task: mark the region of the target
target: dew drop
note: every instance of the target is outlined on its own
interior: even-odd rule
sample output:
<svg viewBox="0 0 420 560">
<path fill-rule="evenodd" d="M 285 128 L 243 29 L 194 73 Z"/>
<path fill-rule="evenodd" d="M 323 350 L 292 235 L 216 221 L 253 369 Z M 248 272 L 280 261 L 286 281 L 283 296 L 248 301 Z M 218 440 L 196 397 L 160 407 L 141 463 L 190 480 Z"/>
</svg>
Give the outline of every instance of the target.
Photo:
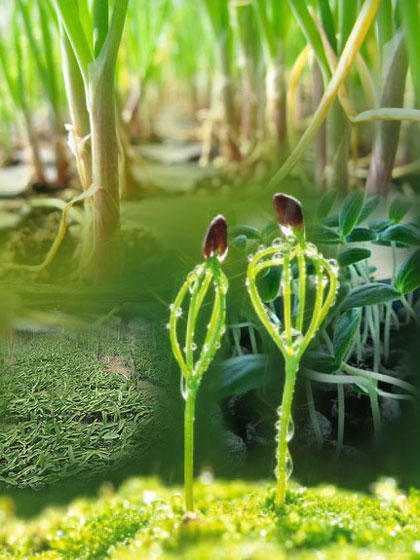
<svg viewBox="0 0 420 560">
<path fill-rule="evenodd" d="M 273 246 L 280 246 L 282 243 L 283 242 L 281 238 L 277 237 L 279 238 L 275 238 L 272 243 Z"/>
<path fill-rule="evenodd" d="M 197 280 L 194 280 L 189 286 L 189 292 L 192 294 L 196 288 L 197 284 Z"/>
<path fill-rule="evenodd" d="M 170 328 L 170 323 L 169 322 L 167 323 L 166 324 L 165 326 L 168 331 Z"/>
<path fill-rule="evenodd" d="M 249 254 L 247 258 L 248 258 L 248 261 L 252 261 L 254 257 L 254 256 L 253 254 Z"/>
<path fill-rule="evenodd" d="M 197 349 L 197 345 L 196 343 L 192 343 L 191 346 L 192 351 L 198 350 Z"/>
<path fill-rule="evenodd" d="M 289 480 L 292 474 L 293 470 L 293 461 L 289 450 L 287 448 L 286 457 L 286 476 L 287 480 Z"/>
<path fill-rule="evenodd" d="M 186 380 L 186 379 L 182 374 L 181 376 L 180 390 L 181 392 L 182 397 L 185 401 L 187 399 L 188 391 Z"/>
<path fill-rule="evenodd" d="M 178 307 L 175 312 L 175 316 L 178 318 L 182 316 L 183 312 L 181 308 L 179 307 Z"/>
<path fill-rule="evenodd" d="M 289 421 L 287 429 L 287 433 L 286 438 L 288 442 L 293 438 L 295 429 L 294 424 L 293 418 L 291 417 Z"/>
</svg>

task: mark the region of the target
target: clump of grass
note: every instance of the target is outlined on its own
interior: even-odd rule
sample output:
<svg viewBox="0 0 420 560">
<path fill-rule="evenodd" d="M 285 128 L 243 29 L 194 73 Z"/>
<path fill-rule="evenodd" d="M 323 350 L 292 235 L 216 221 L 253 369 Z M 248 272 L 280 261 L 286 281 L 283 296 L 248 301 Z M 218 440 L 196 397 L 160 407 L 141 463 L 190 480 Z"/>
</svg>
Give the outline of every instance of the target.
<svg viewBox="0 0 420 560">
<path fill-rule="evenodd" d="M 181 392 L 185 401 L 184 440 L 184 468 L 186 508 L 190 513 L 194 510 L 193 495 L 193 462 L 195 405 L 196 397 L 203 375 L 208 368 L 217 350 L 220 346 L 220 341 L 225 331 L 226 302 L 225 298 L 228 287 L 228 281 L 221 268 L 221 264 L 227 253 L 227 225 L 223 216 L 217 216 L 211 223 L 205 236 L 203 247 L 204 262 L 196 267 L 188 276 L 171 306 L 170 323 L 168 324 L 172 349 L 181 371 Z M 195 333 L 198 317 L 211 283 L 214 289 L 214 299 L 207 330 L 198 359 L 194 360 L 194 354 L 198 349 Z M 182 306 L 188 293 L 190 294 L 185 338 L 185 342 L 182 350 L 179 342 L 178 331 L 179 321 L 183 314 Z"/>
<path fill-rule="evenodd" d="M 285 362 L 285 383 L 281 405 L 278 410 L 277 459 L 276 475 L 277 479 L 276 502 L 278 506 L 284 503 L 286 492 L 286 482 L 292 471 L 292 464 L 287 444 L 293 435 L 293 425 L 291 417 L 291 410 L 296 377 L 302 356 L 316 333 L 334 302 L 338 286 L 338 264 L 334 261 L 325 259 L 319 252 L 315 245 L 306 242 L 302 209 L 300 203 L 294 198 L 284 194 L 275 194 L 274 205 L 278 222 L 280 226 L 281 237 L 275 239 L 269 247 L 261 246 L 255 255 L 251 255 L 247 273 L 247 286 L 253 306 L 259 318 L 283 355 Z M 281 292 L 283 300 L 283 323 L 264 304 L 257 287 L 257 277 L 263 271 L 271 270 L 278 267 L 282 269 Z M 309 311 L 307 300 L 307 269 L 309 263 L 313 266 L 315 296 L 311 314 Z M 293 265 L 297 264 L 297 278 L 293 277 Z M 328 292 L 324 294 L 328 284 Z"/>
<path fill-rule="evenodd" d="M 0 486 L 5 487 L 28 487 L 35 488 L 60 482 L 80 474 L 89 477 L 128 463 L 134 455 L 144 455 L 154 440 L 154 430 L 160 431 L 156 424 L 163 426 L 167 417 L 159 394 L 151 388 L 139 391 L 131 378 L 112 371 L 98 356 L 98 339 L 90 340 L 91 348 L 79 347 L 76 337 L 65 338 L 54 335 L 42 335 L 39 340 L 24 340 L 15 344 L 12 364 L 0 378 L 2 398 L 0 413 Z M 102 341 L 102 350 L 107 353 L 106 341 Z"/>
</svg>

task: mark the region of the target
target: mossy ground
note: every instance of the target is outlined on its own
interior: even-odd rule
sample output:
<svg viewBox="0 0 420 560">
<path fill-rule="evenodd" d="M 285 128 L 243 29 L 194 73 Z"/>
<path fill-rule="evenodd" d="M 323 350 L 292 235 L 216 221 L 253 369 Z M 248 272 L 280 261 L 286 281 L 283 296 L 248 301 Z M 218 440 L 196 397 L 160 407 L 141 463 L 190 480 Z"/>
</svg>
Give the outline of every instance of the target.
<svg viewBox="0 0 420 560">
<path fill-rule="evenodd" d="M 78 559 L 97 559 L 132 560 L 140 558 L 227 559 L 280 559 L 288 557 L 307 559 L 353 559 L 420 558 L 420 492 L 414 489 L 407 495 L 398 490 L 392 480 L 378 482 L 372 495 L 348 492 L 329 486 L 306 488 L 291 483 L 285 506 L 277 511 L 273 505 L 273 483 L 220 482 L 196 483 L 196 502 L 199 515 L 197 520 L 184 519 L 182 489 L 164 487 L 155 479 L 130 479 L 117 492 L 105 485 L 96 499 L 79 498 L 64 509 L 49 509 L 27 523 L 14 517 L 12 502 L 4 498 L 0 510 L 0 558 Z"/>
</svg>

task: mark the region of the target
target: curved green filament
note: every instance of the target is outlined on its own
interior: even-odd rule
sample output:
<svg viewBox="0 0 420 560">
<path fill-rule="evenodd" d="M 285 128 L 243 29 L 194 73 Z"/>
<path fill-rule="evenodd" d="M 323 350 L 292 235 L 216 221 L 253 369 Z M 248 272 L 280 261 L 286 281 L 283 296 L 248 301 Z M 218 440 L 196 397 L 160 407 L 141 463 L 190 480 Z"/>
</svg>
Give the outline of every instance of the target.
<svg viewBox="0 0 420 560">
<path fill-rule="evenodd" d="M 322 269 L 319 263 L 320 261 L 313 259 L 316 277 L 316 295 L 313 313 L 311 321 L 298 352 L 298 358 L 300 359 L 309 344 L 315 335 L 321 323 L 322 310 L 324 287 Z"/>
<path fill-rule="evenodd" d="M 185 349 L 187 365 L 190 369 L 191 375 L 193 370 L 193 343 L 194 331 L 196 324 L 198 312 L 206 294 L 211 280 L 212 274 L 210 270 L 208 275 L 206 268 L 205 274 L 202 268 L 194 281 L 193 289 L 191 295 L 188 315 L 186 335 L 186 351 Z M 204 283 L 203 280 L 203 275 L 204 277 Z"/>
<path fill-rule="evenodd" d="M 283 267 L 284 271 L 283 276 L 283 301 L 284 323 L 287 344 L 286 349 L 287 354 L 293 355 L 292 338 L 292 330 L 291 307 L 291 278 L 290 261 L 288 256 L 284 256 L 284 262 Z"/>
<path fill-rule="evenodd" d="M 298 331 L 302 332 L 303 328 L 304 318 L 304 313 L 306 298 L 306 271 L 305 258 L 303 253 L 299 252 L 297 259 L 298 259 L 299 277 L 299 308 L 297 322 L 296 327 Z"/>
</svg>

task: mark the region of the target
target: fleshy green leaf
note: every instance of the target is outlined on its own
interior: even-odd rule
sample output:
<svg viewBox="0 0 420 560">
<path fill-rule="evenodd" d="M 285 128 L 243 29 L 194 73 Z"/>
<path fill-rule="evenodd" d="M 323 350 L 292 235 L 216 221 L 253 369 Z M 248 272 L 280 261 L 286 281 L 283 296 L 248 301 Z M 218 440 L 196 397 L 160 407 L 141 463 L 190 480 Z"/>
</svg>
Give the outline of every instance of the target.
<svg viewBox="0 0 420 560">
<path fill-rule="evenodd" d="M 420 249 L 410 255 L 402 264 L 397 275 L 396 282 L 396 287 L 401 294 L 406 294 L 411 292 L 420 287 Z"/>
<path fill-rule="evenodd" d="M 380 304 L 400 298 L 400 293 L 389 285 L 384 283 L 376 282 L 365 284 L 365 285 L 358 286 L 352 289 L 347 297 L 342 304 L 342 309 L 345 310 L 357 307 Z"/>
<path fill-rule="evenodd" d="M 393 223 L 399 223 L 406 214 L 410 208 L 411 202 L 410 200 L 404 197 L 400 196 L 396 196 L 390 204 L 388 212 L 389 217 Z"/>
<path fill-rule="evenodd" d="M 379 218 L 369 222 L 369 227 L 374 230 L 378 232 L 382 231 L 392 224 L 388 218 Z"/>
<path fill-rule="evenodd" d="M 357 220 L 357 224 L 358 224 L 362 223 L 365 219 L 371 215 L 378 206 L 382 198 L 378 195 L 374 195 L 376 196 L 369 197 L 364 203 L 361 211 L 359 216 Z"/>
<path fill-rule="evenodd" d="M 377 236 L 376 232 L 368 228 L 356 226 L 348 236 L 347 236 L 346 240 L 349 242 L 360 242 L 371 241 L 376 240 Z"/>
<path fill-rule="evenodd" d="M 420 245 L 420 229 L 416 223 L 407 223 L 403 224 L 396 224 L 389 227 L 384 231 L 380 233 L 379 241 L 397 242 L 412 246 L 413 245 Z"/>
<path fill-rule="evenodd" d="M 337 370 L 337 364 L 333 356 L 319 351 L 307 351 L 304 355 L 302 359 L 302 364 L 307 368 L 317 372 L 326 373 L 332 373 Z"/>
<path fill-rule="evenodd" d="M 263 354 L 248 354 L 234 357 L 224 361 L 214 373 L 210 382 L 211 389 L 216 392 L 219 398 L 225 398 L 234 395 L 240 394 L 262 386 L 267 359 Z"/>
<path fill-rule="evenodd" d="M 351 247 L 342 251 L 338 258 L 339 265 L 342 267 L 348 266 L 350 265 L 366 259 L 371 256 L 371 252 L 369 249 L 362 247 Z"/>
<path fill-rule="evenodd" d="M 307 234 L 308 239 L 309 239 L 316 243 L 323 244 L 337 244 L 341 242 L 340 237 L 338 233 L 332 228 L 322 225 L 317 225 L 309 227 Z"/>
<path fill-rule="evenodd" d="M 325 193 L 321 198 L 317 211 L 318 218 L 321 220 L 325 219 L 330 213 L 334 205 L 334 203 L 337 197 L 337 190 L 330 190 Z"/>
<path fill-rule="evenodd" d="M 360 323 L 361 317 L 361 310 L 357 308 L 349 310 L 342 314 L 336 324 L 334 329 L 333 346 L 336 363 L 339 365 L 343 362 L 349 350 Z"/>
<path fill-rule="evenodd" d="M 357 223 L 363 207 L 365 199 L 365 195 L 363 191 L 357 190 L 348 195 L 345 199 L 339 213 L 339 226 L 341 234 L 345 236 L 349 234 Z"/>
</svg>

